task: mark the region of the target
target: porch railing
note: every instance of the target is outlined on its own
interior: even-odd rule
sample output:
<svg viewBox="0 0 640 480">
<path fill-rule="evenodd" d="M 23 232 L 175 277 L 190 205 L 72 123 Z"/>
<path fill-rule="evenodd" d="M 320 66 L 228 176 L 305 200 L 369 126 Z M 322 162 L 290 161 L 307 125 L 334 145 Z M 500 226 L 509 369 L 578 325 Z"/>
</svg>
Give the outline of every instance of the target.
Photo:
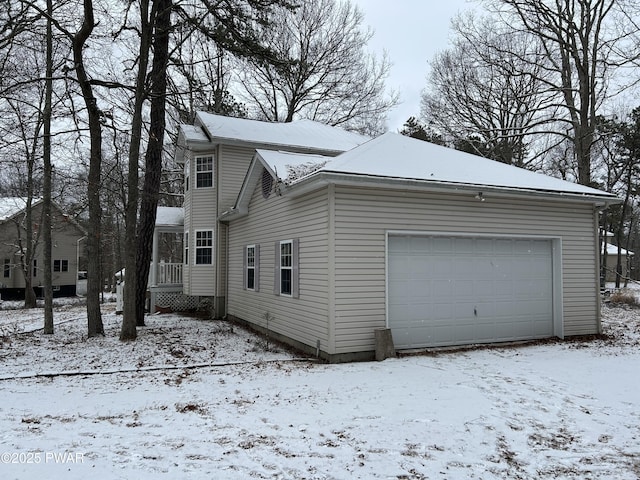
<svg viewBox="0 0 640 480">
<path fill-rule="evenodd" d="M 157 285 L 174 284 L 182 284 L 183 282 L 182 272 L 183 272 L 183 263 L 170 263 L 160 262 L 157 266 L 157 272 L 156 283 Z"/>
</svg>

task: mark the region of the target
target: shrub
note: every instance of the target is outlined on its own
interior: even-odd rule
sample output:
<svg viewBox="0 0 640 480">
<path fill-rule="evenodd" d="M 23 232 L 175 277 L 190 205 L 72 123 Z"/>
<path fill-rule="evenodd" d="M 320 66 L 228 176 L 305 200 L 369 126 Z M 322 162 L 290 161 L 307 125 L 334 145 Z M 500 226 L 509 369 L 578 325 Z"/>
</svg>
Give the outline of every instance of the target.
<svg viewBox="0 0 640 480">
<path fill-rule="evenodd" d="M 638 300 L 634 294 L 627 290 L 621 290 L 617 292 L 615 292 L 611 295 L 609 299 L 611 303 L 616 304 L 632 306 L 638 306 Z"/>
</svg>

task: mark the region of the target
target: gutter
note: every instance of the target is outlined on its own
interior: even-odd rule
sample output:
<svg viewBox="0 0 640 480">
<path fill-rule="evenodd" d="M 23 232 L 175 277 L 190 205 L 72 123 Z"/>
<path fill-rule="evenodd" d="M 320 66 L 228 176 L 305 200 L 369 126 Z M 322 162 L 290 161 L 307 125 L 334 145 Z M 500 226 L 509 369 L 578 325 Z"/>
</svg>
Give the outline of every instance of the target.
<svg viewBox="0 0 640 480">
<path fill-rule="evenodd" d="M 606 208 L 614 204 L 618 204 L 623 201 L 612 195 L 605 194 L 601 196 L 569 192 L 523 188 L 447 182 L 401 178 L 380 177 L 362 174 L 349 174 L 325 171 L 320 171 L 308 176 L 293 184 L 287 186 L 283 192 L 295 198 L 332 183 L 347 186 L 379 188 L 383 186 L 387 188 L 397 188 L 405 190 L 429 192 L 471 194 L 476 195 L 481 193 L 486 197 L 487 193 L 497 197 L 529 196 L 544 199 L 552 198 L 567 201 L 574 201 L 591 203 L 599 207 Z"/>
</svg>

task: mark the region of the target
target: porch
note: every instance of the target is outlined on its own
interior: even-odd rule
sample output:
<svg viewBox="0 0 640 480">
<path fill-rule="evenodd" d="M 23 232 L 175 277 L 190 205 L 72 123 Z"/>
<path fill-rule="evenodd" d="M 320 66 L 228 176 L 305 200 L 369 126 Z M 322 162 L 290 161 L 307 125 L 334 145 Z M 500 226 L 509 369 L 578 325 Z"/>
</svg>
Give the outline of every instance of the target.
<svg viewBox="0 0 640 480">
<path fill-rule="evenodd" d="M 148 301 L 147 308 L 150 313 L 160 310 L 183 311 L 196 309 L 201 298 L 183 294 L 183 255 L 184 215 L 182 207 L 158 207 L 152 247 L 152 256 L 148 281 Z M 122 297 L 124 281 L 117 286 L 117 304 L 116 311 L 122 311 Z"/>
</svg>

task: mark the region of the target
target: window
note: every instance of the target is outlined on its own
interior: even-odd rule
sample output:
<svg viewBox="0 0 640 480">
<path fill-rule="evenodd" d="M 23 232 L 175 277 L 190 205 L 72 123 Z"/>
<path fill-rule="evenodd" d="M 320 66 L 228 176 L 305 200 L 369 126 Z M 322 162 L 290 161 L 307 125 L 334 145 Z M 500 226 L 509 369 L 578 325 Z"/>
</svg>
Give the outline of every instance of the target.
<svg viewBox="0 0 640 480">
<path fill-rule="evenodd" d="M 196 231 L 195 248 L 195 265 L 211 265 L 213 262 L 213 233 L 212 229 L 207 231 Z"/>
<path fill-rule="evenodd" d="M 68 260 L 54 260 L 53 271 L 56 272 L 68 272 Z"/>
<path fill-rule="evenodd" d="M 184 263 L 185 265 L 189 265 L 189 233 L 185 231 L 184 236 Z"/>
<path fill-rule="evenodd" d="M 292 293 L 292 243 L 290 240 L 285 242 L 281 242 L 280 247 L 280 293 L 283 295 L 291 295 Z"/>
<path fill-rule="evenodd" d="M 35 259 L 33 259 L 33 277 L 36 277 L 37 275 L 37 260 Z"/>
<path fill-rule="evenodd" d="M 4 259 L 3 272 L 3 277 L 6 278 L 10 278 L 11 274 L 11 261 L 8 257 Z"/>
<path fill-rule="evenodd" d="M 244 248 L 244 258 L 243 262 L 244 266 L 244 271 L 243 275 L 244 277 L 243 288 L 247 290 L 259 291 L 259 271 L 260 245 L 249 245 Z"/>
<path fill-rule="evenodd" d="M 189 190 L 190 170 L 190 161 L 191 160 L 187 159 L 184 164 L 184 168 L 185 188 L 185 192 Z"/>
<path fill-rule="evenodd" d="M 276 250 L 275 254 L 276 262 L 274 289 L 275 295 L 290 296 L 296 298 L 299 296 L 298 282 L 298 249 L 299 241 L 296 239 L 292 240 L 280 241 L 275 244 Z"/>
<path fill-rule="evenodd" d="M 210 156 L 206 157 L 196 157 L 196 188 L 207 188 L 213 186 L 213 157 Z"/>
</svg>

